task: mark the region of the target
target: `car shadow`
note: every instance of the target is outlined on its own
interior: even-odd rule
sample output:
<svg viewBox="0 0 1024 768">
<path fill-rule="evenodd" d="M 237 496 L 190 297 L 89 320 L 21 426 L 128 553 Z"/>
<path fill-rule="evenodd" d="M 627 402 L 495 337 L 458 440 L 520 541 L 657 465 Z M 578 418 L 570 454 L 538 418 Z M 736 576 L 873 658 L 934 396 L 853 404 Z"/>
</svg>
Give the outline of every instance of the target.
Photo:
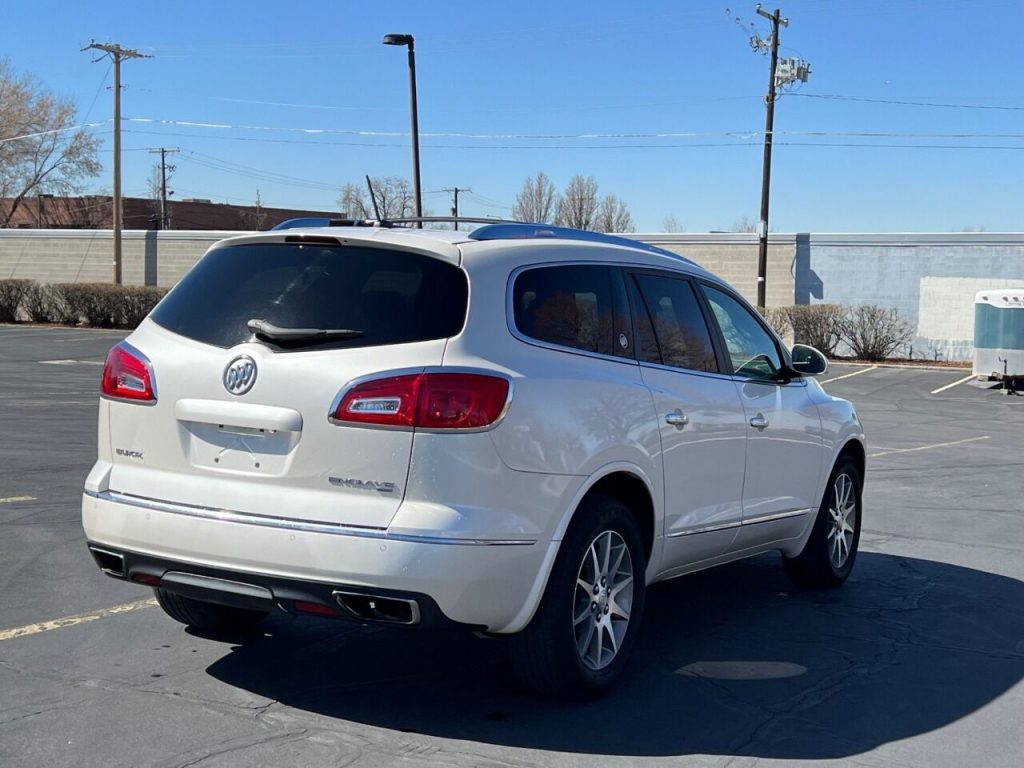
<svg viewBox="0 0 1024 768">
<path fill-rule="evenodd" d="M 519 690 L 508 669 L 505 642 L 459 634 L 352 628 L 331 621 L 276 619 L 267 622 L 267 634 L 235 646 L 207 670 L 214 678 L 301 710 L 391 730 L 507 746 L 575 753 L 632 756 L 723 754 L 792 759 L 823 759 L 849 756 L 946 726 L 991 702 L 1024 677 L 1024 583 L 1015 579 L 933 561 L 861 552 L 853 576 L 842 589 L 823 593 L 796 589 L 785 579 L 776 556 L 764 556 L 657 585 L 649 593 L 646 619 L 635 663 L 618 685 L 602 699 L 584 704 L 562 704 Z"/>
</svg>

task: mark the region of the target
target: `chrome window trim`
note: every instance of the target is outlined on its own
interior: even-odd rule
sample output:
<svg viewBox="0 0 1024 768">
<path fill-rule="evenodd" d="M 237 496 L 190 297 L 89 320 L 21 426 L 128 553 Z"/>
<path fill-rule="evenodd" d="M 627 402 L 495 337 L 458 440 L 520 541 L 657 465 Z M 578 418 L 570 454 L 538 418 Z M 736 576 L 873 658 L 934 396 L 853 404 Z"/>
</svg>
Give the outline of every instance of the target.
<svg viewBox="0 0 1024 768">
<path fill-rule="evenodd" d="M 348 381 L 339 391 L 333 400 L 327 415 L 329 422 L 337 426 L 394 431 L 422 434 L 470 434 L 490 431 L 498 427 L 507 415 L 512 403 L 515 387 L 514 379 L 505 372 L 489 369 L 461 366 L 421 366 L 421 367 L 387 370 L 361 376 Z M 341 402 L 351 389 L 366 382 L 379 379 L 421 374 L 422 373 L 436 373 L 473 374 L 505 379 L 508 384 L 508 391 L 505 403 L 497 418 L 492 423 L 482 427 L 468 428 L 426 428 L 353 422 L 336 419 L 334 415 Z"/>
<path fill-rule="evenodd" d="M 485 546 L 527 546 L 537 544 L 535 539 L 495 539 L 461 538 L 409 534 L 391 533 L 385 528 L 361 527 L 281 517 L 274 517 L 236 511 L 169 502 L 109 490 L 97 492 L 86 490 L 83 494 L 103 501 L 121 504 L 148 510 L 222 522 L 242 524 L 286 530 L 380 540 L 427 544 Z"/>
</svg>

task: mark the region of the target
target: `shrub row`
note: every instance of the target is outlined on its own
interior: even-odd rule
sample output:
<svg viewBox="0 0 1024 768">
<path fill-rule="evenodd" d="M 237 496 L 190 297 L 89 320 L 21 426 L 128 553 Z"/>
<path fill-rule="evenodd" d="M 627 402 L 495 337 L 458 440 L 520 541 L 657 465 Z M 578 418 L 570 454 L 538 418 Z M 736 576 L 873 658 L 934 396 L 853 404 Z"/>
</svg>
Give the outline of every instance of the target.
<svg viewBox="0 0 1024 768">
<path fill-rule="evenodd" d="M 814 304 L 762 309 L 766 319 L 781 336 L 793 335 L 794 342 L 813 346 L 831 358 L 842 348 L 856 358 L 871 361 L 885 360 L 912 341 L 914 334 L 913 326 L 894 309 L 871 305 L 844 306 L 833 304 Z"/>
<path fill-rule="evenodd" d="M 0 280 L 0 322 L 20 322 L 55 323 L 69 325 L 84 325 L 107 328 L 134 328 L 142 321 L 166 292 L 164 288 L 81 283 L 40 284 L 31 280 Z"/>
</svg>

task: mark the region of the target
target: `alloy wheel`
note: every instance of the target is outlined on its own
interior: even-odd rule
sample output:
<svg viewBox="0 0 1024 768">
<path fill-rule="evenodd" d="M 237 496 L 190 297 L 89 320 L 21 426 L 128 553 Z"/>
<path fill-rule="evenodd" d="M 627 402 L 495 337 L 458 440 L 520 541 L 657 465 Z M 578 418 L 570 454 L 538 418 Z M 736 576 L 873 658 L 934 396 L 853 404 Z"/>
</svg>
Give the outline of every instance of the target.
<svg viewBox="0 0 1024 768">
<path fill-rule="evenodd" d="M 827 538 L 830 562 L 834 568 L 839 569 L 844 566 L 850 555 L 856 526 L 857 506 L 854 480 L 844 471 L 836 477 L 833 484 L 829 507 L 830 518 L 828 528 Z"/>
<path fill-rule="evenodd" d="M 584 554 L 578 573 L 575 589 L 573 623 L 577 654 L 584 665 L 593 670 L 599 670 L 608 666 L 616 656 L 627 632 L 634 596 L 635 587 L 632 558 L 625 540 L 616 531 L 609 530 L 598 533 Z"/>
</svg>

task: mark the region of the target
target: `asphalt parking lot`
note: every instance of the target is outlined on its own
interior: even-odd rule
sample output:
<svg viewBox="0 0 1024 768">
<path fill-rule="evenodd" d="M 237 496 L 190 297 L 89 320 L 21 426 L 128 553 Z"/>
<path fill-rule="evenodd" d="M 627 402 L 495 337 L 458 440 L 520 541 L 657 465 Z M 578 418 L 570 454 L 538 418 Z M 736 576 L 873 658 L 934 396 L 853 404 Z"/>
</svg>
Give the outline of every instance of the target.
<svg viewBox="0 0 1024 768">
<path fill-rule="evenodd" d="M 212 638 L 188 633 L 156 608 L 143 589 L 103 577 L 87 555 L 79 520 L 80 488 L 94 457 L 97 388 L 102 358 L 121 332 L 0 326 L 0 766 L 481 766 L 781 765 L 799 760 L 875 766 L 1019 766 L 1024 749 L 1024 458 L 1024 399 L 960 383 L 968 371 L 835 366 L 821 378 L 827 391 L 854 400 L 870 440 L 862 551 L 848 585 L 831 594 L 797 590 L 785 579 L 776 557 L 766 556 L 658 585 L 651 590 L 638 660 L 629 676 L 603 700 L 575 707 L 538 700 L 519 691 L 508 672 L 502 642 L 459 635 L 364 630 L 330 620 L 270 618 L 261 637 Z"/>
</svg>

